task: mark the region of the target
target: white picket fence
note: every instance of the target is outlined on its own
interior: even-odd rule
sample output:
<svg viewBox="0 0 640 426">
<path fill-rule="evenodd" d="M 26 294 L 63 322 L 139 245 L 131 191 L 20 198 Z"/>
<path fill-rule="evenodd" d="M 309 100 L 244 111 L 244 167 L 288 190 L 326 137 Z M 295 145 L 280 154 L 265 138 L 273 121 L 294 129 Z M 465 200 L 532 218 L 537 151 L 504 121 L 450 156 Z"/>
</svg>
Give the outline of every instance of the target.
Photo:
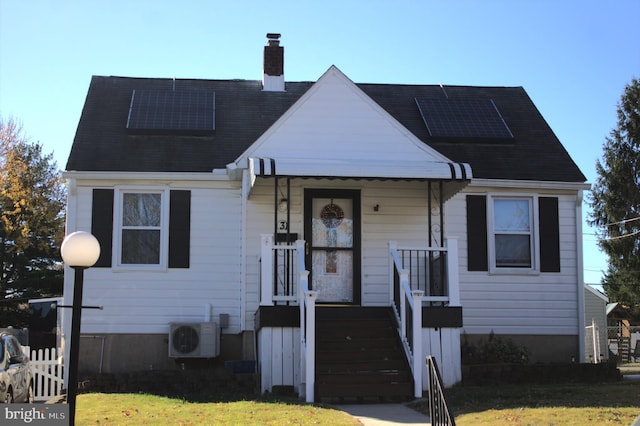
<svg viewBox="0 0 640 426">
<path fill-rule="evenodd" d="M 41 349 L 30 351 L 27 346 L 24 351 L 31 353 L 30 360 L 34 382 L 34 400 L 37 402 L 43 402 L 61 394 L 63 386 L 63 367 L 62 356 L 55 348 L 47 349 Z"/>
</svg>

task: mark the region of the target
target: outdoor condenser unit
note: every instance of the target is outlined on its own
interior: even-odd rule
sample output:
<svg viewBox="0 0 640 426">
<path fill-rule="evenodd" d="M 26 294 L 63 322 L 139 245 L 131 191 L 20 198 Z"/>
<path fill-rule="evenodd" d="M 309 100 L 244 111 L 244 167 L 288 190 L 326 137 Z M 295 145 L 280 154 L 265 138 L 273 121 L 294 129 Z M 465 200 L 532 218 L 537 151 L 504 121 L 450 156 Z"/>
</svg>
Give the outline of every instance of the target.
<svg viewBox="0 0 640 426">
<path fill-rule="evenodd" d="M 201 323 L 170 323 L 168 354 L 170 358 L 213 358 L 218 356 L 220 350 L 219 346 L 220 341 L 217 324 L 213 322 L 203 322 Z"/>
</svg>

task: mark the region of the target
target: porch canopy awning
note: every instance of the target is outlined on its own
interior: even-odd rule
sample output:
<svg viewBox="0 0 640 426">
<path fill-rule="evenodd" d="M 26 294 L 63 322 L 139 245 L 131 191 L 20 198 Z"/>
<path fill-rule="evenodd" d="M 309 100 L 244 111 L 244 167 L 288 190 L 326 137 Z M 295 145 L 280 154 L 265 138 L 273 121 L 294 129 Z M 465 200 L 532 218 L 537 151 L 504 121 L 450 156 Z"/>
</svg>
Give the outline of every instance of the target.
<svg viewBox="0 0 640 426">
<path fill-rule="evenodd" d="M 408 180 L 434 180 L 457 181 L 469 181 L 472 177 L 471 165 L 464 163 L 445 162 L 431 161 L 409 161 L 351 160 L 303 159 L 250 157 L 248 166 L 253 176 L 304 177 L 343 179 L 345 178 L 377 180 L 395 179 Z"/>
<path fill-rule="evenodd" d="M 250 157 L 248 161 L 248 166 L 253 182 L 256 177 L 271 177 L 345 179 L 387 180 L 414 180 L 439 181 L 443 183 L 443 196 L 445 200 L 449 198 L 469 184 L 472 177 L 472 169 L 468 163 L 459 163 L 439 161 L 424 161 L 412 160 L 408 161 L 374 160 L 358 160 L 346 159 L 342 160 L 314 159 L 308 158 L 304 159 L 284 158 Z"/>
</svg>

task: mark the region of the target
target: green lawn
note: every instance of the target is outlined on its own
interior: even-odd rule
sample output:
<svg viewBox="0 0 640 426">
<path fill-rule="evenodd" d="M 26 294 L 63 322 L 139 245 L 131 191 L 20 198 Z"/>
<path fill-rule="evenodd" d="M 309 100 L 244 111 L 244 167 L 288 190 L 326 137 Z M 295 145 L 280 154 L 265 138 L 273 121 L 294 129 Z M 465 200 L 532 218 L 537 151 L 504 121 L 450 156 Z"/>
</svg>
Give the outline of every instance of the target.
<svg viewBox="0 0 640 426">
<path fill-rule="evenodd" d="M 640 413 L 640 381 L 623 381 L 618 383 L 596 384 L 525 385 L 491 386 L 459 386 L 447 390 L 447 396 L 458 426 L 474 425 L 631 425 Z M 221 398 L 191 400 L 144 394 L 110 394 L 91 393 L 78 395 L 76 420 L 78 425 L 161 425 L 165 426 L 242 425 L 359 425 L 358 421 L 345 413 L 327 406 L 305 404 L 295 399 L 284 398 L 280 400 L 246 399 L 221 402 Z M 424 400 L 411 405 L 415 409 L 427 414 L 429 408 Z"/>
<path fill-rule="evenodd" d="M 616 383 L 594 384 L 524 385 L 482 386 L 459 386 L 445 391 L 458 426 L 473 425 L 602 425 L 606 424 L 630 426 L 640 413 L 640 381 L 625 381 Z M 428 412 L 428 405 L 424 402 L 414 405 L 419 411 Z"/>
<path fill-rule="evenodd" d="M 353 426 L 361 424 L 349 415 L 343 412 L 329 408 L 288 401 L 260 401 L 244 400 L 232 402 L 189 402 L 180 399 L 144 394 L 108 394 L 90 393 L 77 396 L 76 424 L 80 426 L 91 425 L 115 426 L 122 425 L 200 426 L 211 425 L 313 425 Z"/>
</svg>

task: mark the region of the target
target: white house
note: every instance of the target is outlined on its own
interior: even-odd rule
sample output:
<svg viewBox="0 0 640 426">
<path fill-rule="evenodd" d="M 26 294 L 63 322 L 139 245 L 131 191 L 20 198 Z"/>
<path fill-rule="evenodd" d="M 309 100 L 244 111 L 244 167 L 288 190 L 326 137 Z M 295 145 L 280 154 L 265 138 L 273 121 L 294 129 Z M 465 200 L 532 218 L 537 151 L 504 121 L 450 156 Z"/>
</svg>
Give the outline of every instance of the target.
<svg viewBox="0 0 640 426">
<path fill-rule="evenodd" d="M 424 356 L 437 356 L 445 383 L 451 385 L 461 380 L 460 336 L 463 331 L 472 342 L 495 332 L 528 346 L 534 362 L 584 359 L 584 327 L 581 225 L 582 192 L 588 187 L 582 174 L 522 88 L 425 85 L 357 84 L 332 65 L 316 82 L 285 82 L 279 35 L 271 34 L 264 50 L 264 81 L 93 77 L 66 168 L 69 190 L 67 231 L 88 230 L 100 240 L 102 253 L 97 265 L 85 272 L 84 303 L 104 307 L 83 312 L 80 370 L 112 372 L 188 366 L 193 359 L 257 360 L 263 390 L 292 385 L 307 401 L 332 396 L 420 395 L 425 387 Z M 70 303 L 73 273 L 65 277 L 65 303 Z"/>
</svg>

